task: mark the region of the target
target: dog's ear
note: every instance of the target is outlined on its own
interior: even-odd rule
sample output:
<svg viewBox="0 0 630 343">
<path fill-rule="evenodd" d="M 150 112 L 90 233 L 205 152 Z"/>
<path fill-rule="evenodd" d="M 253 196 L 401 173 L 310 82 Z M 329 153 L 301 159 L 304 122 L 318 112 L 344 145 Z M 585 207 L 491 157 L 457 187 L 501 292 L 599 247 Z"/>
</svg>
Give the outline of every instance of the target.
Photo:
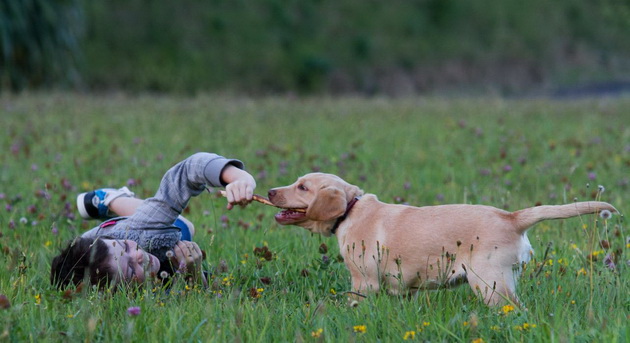
<svg viewBox="0 0 630 343">
<path fill-rule="evenodd" d="M 337 187 L 322 187 L 317 193 L 316 197 L 308 207 L 306 214 L 306 218 L 316 221 L 328 221 L 339 217 L 345 213 L 347 205 L 345 192 Z"/>
<path fill-rule="evenodd" d="M 350 202 L 353 198 L 361 196 L 364 194 L 363 190 L 356 186 L 354 185 L 348 184 L 345 186 L 346 202 Z"/>
</svg>

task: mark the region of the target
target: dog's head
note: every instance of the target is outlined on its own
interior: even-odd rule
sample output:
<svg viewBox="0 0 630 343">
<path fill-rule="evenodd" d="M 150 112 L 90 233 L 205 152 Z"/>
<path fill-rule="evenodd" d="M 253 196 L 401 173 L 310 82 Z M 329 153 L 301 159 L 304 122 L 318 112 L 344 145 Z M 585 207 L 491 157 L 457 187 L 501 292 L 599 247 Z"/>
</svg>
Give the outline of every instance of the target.
<svg viewBox="0 0 630 343">
<path fill-rule="evenodd" d="M 271 189 L 268 194 L 271 202 L 276 206 L 288 209 L 276 214 L 275 218 L 278 223 L 284 225 L 294 225 L 302 227 L 312 232 L 330 236 L 332 228 L 339 217 L 343 216 L 350 201 L 356 197 L 362 195 L 363 191 L 356 186 L 352 185 L 335 175 L 322 173 L 311 173 L 300 177 L 293 185 Z M 305 212 L 294 211 L 289 209 L 303 209 Z"/>
</svg>

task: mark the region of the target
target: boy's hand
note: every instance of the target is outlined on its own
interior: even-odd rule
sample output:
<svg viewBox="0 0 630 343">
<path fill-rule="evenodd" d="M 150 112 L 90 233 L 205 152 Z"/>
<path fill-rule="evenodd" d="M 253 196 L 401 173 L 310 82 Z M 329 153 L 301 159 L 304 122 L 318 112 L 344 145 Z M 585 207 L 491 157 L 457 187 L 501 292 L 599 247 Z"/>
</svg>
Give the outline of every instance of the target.
<svg viewBox="0 0 630 343">
<path fill-rule="evenodd" d="M 203 254 L 196 243 L 191 241 L 179 241 L 173 249 L 174 256 L 172 258 L 172 262 L 177 266 L 177 270 L 185 274 L 188 273 L 195 275 L 201 270 L 201 265 L 203 258 Z"/>
<path fill-rule="evenodd" d="M 189 280 L 191 279 L 197 282 L 201 282 L 204 287 L 208 286 L 207 281 L 203 272 L 201 263 L 204 258 L 203 252 L 195 242 L 189 241 L 179 241 L 173 249 L 174 256 L 170 259 L 174 265 L 178 266 L 177 271 L 181 273 Z"/>
<path fill-rule="evenodd" d="M 256 183 L 253 177 L 245 171 L 230 165 L 223 170 L 221 177 L 222 179 L 228 185 L 225 187 L 228 204 L 226 209 L 231 210 L 236 205 L 246 206 L 248 204 L 253 200 L 253 192 L 256 187 Z"/>
</svg>

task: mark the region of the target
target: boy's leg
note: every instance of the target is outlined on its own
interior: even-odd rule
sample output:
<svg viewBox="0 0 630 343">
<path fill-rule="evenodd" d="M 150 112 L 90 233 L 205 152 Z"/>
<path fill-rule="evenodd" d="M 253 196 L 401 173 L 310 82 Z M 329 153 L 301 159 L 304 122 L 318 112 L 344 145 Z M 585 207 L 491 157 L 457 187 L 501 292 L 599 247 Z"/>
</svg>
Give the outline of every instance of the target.
<svg viewBox="0 0 630 343">
<path fill-rule="evenodd" d="M 113 211 L 110 207 L 111 202 L 117 199 L 124 198 L 133 198 L 135 194 L 126 187 L 123 187 L 118 189 L 108 188 L 102 188 L 90 192 L 82 193 L 77 196 L 77 207 L 82 218 L 87 219 L 106 219 L 114 217 L 117 215 L 124 215 L 117 211 Z M 136 206 L 133 210 L 135 211 Z"/>
<path fill-rule="evenodd" d="M 98 211 L 99 215 L 98 219 L 106 219 L 117 216 L 130 216 L 134 214 L 139 206 L 143 203 L 142 199 L 133 197 L 134 193 L 125 187 L 117 190 L 105 188 L 86 193 L 80 194 L 77 199 L 77 205 L 82 217 L 86 219 L 95 218 L 89 215 Z M 192 241 L 195 232 L 193 224 L 180 214 L 173 224 L 173 225 L 181 229 L 182 235 L 182 240 Z"/>
<path fill-rule="evenodd" d="M 143 200 L 138 198 L 126 197 L 119 197 L 110 202 L 108 206 L 109 211 L 114 213 L 119 216 L 129 216 L 133 215 L 138 207 L 142 204 Z"/>
</svg>

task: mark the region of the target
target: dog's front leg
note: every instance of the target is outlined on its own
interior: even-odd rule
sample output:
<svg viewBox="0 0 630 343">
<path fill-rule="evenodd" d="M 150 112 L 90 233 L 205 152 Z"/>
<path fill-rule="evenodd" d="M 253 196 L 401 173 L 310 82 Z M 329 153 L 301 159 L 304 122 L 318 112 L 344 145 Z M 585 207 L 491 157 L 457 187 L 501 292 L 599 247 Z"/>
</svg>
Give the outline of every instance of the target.
<svg viewBox="0 0 630 343">
<path fill-rule="evenodd" d="M 351 307 L 357 307 L 362 300 L 366 298 L 368 293 L 378 292 L 379 288 L 379 283 L 375 280 L 373 281 L 365 275 L 354 268 L 351 269 L 352 281 L 352 291 L 347 292 L 348 296 L 348 305 Z"/>
</svg>

